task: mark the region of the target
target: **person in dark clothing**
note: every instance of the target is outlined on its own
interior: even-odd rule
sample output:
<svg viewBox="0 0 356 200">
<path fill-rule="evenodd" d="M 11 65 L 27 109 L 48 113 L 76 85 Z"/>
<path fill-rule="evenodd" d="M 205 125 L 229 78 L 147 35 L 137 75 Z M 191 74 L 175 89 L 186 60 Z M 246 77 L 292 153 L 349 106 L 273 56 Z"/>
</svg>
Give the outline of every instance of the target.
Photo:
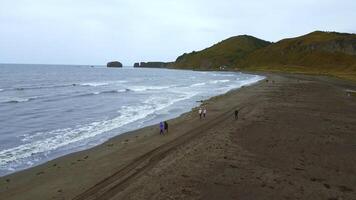
<svg viewBox="0 0 356 200">
<path fill-rule="evenodd" d="M 164 129 L 167 134 L 168 132 L 168 124 L 165 120 L 164 125 Z"/>
<path fill-rule="evenodd" d="M 238 119 L 238 115 L 239 111 L 237 110 L 236 109 L 234 113 L 235 117 L 235 121 L 236 120 Z"/>
<path fill-rule="evenodd" d="M 162 122 L 160 122 L 160 134 L 163 135 L 164 133 L 164 123 Z"/>
</svg>

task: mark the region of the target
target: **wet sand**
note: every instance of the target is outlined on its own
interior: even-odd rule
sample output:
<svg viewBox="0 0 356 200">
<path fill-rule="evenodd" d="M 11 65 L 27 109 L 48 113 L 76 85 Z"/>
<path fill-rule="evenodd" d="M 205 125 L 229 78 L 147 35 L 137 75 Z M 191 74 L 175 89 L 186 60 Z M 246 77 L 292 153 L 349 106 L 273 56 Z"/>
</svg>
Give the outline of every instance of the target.
<svg viewBox="0 0 356 200">
<path fill-rule="evenodd" d="M 0 199 L 10 200 L 15 199 L 139 199 L 323 199 L 331 200 L 338 199 L 356 199 L 356 95 L 347 95 L 348 90 L 356 90 L 356 84 L 324 77 L 297 75 L 285 75 L 267 74 L 267 79 L 256 84 L 204 101 L 208 111 L 206 119 L 199 120 L 197 108 L 175 119 L 169 121 L 169 133 L 164 136 L 159 136 L 159 126 L 148 127 L 116 137 L 97 147 L 60 158 L 30 169 L 0 178 Z M 233 111 L 240 108 L 239 119 L 235 121 Z"/>
</svg>

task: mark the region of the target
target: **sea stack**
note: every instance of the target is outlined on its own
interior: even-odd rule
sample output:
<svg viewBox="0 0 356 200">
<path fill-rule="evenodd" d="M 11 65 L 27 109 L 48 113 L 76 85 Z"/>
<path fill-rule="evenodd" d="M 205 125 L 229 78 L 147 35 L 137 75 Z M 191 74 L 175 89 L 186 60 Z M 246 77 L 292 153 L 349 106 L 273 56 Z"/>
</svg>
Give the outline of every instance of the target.
<svg viewBox="0 0 356 200">
<path fill-rule="evenodd" d="M 117 61 L 111 61 L 113 62 L 108 62 L 107 65 L 107 67 L 120 68 L 124 67 L 123 66 L 121 62 Z"/>
<path fill-rule="evenodd" d="M 134 67 L 137 68 L 135 67 L 140 67 L 140 63 L 134 63 Z"/>
</svg>

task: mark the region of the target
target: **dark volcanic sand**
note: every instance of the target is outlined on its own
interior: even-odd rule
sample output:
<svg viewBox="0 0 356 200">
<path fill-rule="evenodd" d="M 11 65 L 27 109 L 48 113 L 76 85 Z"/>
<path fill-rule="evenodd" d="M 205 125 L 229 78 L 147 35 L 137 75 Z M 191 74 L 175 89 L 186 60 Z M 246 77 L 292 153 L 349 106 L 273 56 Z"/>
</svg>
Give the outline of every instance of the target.
<svg viewBox="0 0 356 200">
<path fill-rule="evenodd" d="M 347 96 L 346 89 L 355 90 L 355 84 L 328 78 L 297 75 L 268 75 L 268 80 L 209 100 L 205 102 L 208 112 L 206 120 L 198 120 L 197 109 L 178 118 L 170 121 L 170 132 L 165 136 L 159 136 L 157 127 L 148 127 L 113 139 L 95 148 L 63 157 L 34 168 L 5 177 L 0 179 L 0 199 L 161 199 L 321 199 L 325 200 L 344 199 L 356 199 L 356 95 Z M 236 107 L 240 109 L 239 120 L 234 120 L 233 112 Z"/>
</svg>

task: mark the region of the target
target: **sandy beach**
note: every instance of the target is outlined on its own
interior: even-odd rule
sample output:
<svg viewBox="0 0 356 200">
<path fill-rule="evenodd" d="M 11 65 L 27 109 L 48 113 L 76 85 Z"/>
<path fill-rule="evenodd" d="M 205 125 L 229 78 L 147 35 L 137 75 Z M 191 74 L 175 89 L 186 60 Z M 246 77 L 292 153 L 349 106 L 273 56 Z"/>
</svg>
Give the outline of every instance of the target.
<svg viewBox="0 0 356 200">
<path fill-rule="evenodd" d="M 12 200 L 73 199 L 77 200 L 92 199 L 251 199 L 321 199 L 325 200 L 348 199 L 356 199 L 356 95 L 346 92 L 356 90 L 356 84 L 331 78 L 302 75 L 264 74 L 267 78 L 259 83 L 239 89 L 203 102 L 208 111 L 205 119 L 199 120 L 198 108 L 169 121 L 169 133 L 163 136 L 159 135 L 159 126 L 152 126 L 118 136 L 94 148 L 59 158 L 36 167 L 0 178 L 0 199 Z M 234 119 L 234 109 L 239 109 L 239 120 Z"/>
</svg>

